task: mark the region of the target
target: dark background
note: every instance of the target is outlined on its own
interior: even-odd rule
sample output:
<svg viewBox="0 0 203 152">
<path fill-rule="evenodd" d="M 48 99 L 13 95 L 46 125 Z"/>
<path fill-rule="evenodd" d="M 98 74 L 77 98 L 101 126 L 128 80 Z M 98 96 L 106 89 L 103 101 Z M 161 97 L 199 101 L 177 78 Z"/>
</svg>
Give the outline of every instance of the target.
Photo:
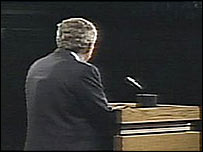
<svg viewBox="0 0 203 152">
<path fill-rule="evenodd" d="M 126 84 L 124 80 L 125 76 L 132 76 L 145 86 L 148 93 L 155 93 L 159 94 L 159 103 L 191 105 L 202 105 L 202 5 L 202 1 L 170 2 L 98 2 L 38 2 L 30 2 L 16 1 L 4 2 L 1 3 L 1 105 L 1 149 L 6 150 L 22 150 L 24 145 L 26 126 L 26 105 L 24 91 L 24 83 L 27 70 L 33 61 L 53 51 L 55 47 L 55 38 L 56 24 L 63 19 L 71 17 L 84 17 L 96 23 L 100 34 L 96 49 L 95 57 L 91 62 L 99 68 L 101 73 L 103 82 L 108 99 L 113 102 L 131 102 L 135 101 L 135 95 L 139 90 Z"/>
</svg>

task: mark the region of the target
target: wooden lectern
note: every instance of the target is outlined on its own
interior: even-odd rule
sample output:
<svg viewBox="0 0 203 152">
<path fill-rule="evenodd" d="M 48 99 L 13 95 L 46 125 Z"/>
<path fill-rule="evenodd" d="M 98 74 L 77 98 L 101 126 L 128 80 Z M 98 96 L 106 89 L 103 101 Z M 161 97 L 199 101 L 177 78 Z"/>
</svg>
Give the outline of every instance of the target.
<svg viewBox="0 0 203 152">
<path fill-rule="evenodd" d="M 116 135 L 114 137 L 114 150 L 117 151 L 201 151 L 202 146 L 201 143 L 201 131 L 194 128 L 196 123 L 202 119 L 200 118 L 201 112 L 200 107 L 196 106 L 167 105 L 158 105 L 155 107 L 142 108 L 136 106 L 136 103 L 113 103 L 110 105 L 117 107 L 122 106 L 116 110 L 116 120 L 119 125 L 119 128 Z"/>
</svg>

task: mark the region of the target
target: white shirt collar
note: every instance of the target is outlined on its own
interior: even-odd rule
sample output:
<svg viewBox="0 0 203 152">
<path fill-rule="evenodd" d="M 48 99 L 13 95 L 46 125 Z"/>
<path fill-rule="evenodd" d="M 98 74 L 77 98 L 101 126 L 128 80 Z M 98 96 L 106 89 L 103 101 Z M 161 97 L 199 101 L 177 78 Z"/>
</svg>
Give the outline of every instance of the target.
<svg viewBox="0 0 203 152">
<path fill-rule="evenodd" d="M 70 53 L 74 56 L 77 61 L 82 62 L 83 62 L 76 53 L 71 51 Z"/>
</svg>

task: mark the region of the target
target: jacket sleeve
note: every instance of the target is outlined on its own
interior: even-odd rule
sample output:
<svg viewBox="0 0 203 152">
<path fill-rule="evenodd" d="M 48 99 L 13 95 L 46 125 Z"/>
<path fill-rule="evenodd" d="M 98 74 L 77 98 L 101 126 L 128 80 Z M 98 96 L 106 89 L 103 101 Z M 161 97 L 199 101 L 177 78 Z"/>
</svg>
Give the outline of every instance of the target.
<svg viewBox="0 0 203 152">
<path fill-rule="evenodd" d="M 108 106 L 108 102 L 104 92 L 102 82 L 101 84 L 101 79 L 100 74 L 98 70 L 95 66 L 89 66 L 89 67 L 85 69 L 78 80 L 80 85 L 79 84 L 78 93 L 78 99 L 80 102 L 82 107 L 81 108 L 85 110 L 91 119 L 91 120 L 95 120 L 95 118 L 98 123 L 100 122 L 102 123 L 105 121 L 107 124 L 109 120 L 110 122 L 115 121 L 115 115 L 111 107 Z"/>
<path fill-rule="evenodd" d="M 100 74 L 98 70 L 95 66 L 90 66 L 92 67 L 89 67 L 85 70 L 83 72 L 79 79 L 80 86 L 79 90 L 81 91 L 77 93 L 81 94 L 79 95 L 80 99 L 81 102 L 86 105 L 86 108 L 90 109 L 95 108 L 95 110 L 97 110 L 101 112 L 111 112 L 112 110 L 110 106 L 108 106 L 108 102 L 106 96 L 104 92 L 102 82 L 101 84 L 101 79 Z"/>
</svg>

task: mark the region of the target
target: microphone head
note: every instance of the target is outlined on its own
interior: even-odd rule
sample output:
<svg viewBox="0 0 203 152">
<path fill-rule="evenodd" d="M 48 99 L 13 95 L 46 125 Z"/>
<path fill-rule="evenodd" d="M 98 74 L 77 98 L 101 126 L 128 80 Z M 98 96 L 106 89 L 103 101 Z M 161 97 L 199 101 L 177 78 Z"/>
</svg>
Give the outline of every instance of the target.
<svg viewBox="0 0 203 152">
<path fill-rule="evenodd" d="M 143 88 L 136 80 L 128 76 L 128 77 L 125 78 L 126 81 L 132 85 L 137 87 L 142 90 Z"/>
<path fill-rule="evenodd" d="M 128 81 L 134 82 L 135 80 L 132 78 L 128 76 L 129 77 L 124 78 Z"/>
</svg>

